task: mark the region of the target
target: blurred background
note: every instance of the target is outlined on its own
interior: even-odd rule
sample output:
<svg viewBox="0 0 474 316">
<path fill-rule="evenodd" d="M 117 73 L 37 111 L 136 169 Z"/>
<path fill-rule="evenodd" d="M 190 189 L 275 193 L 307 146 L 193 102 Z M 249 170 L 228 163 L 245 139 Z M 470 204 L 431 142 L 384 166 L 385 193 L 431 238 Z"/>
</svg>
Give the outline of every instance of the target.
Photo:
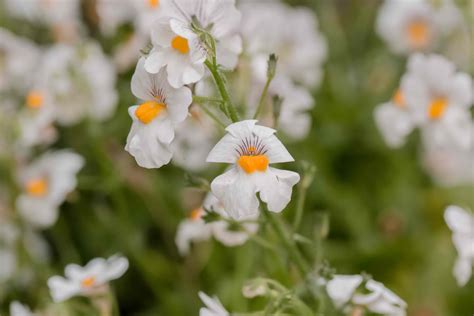
<svg viewBox="0 0 474 316">
<path fill-rule="evenodd" d="M 382 1 L 333 0 L 286 1 L 292 6 L 304 6 L 315 12 L 328 45 L 328 56 L 324 64 L 322 85 L 312 92 L 316 105 L 311 112 L 312 126 L 310 133 L 304 140 L 285 143 L 297 162 L 303 160 L 313 163 L 318 171 L 308 193 L 301 233 L 307 236 L 319 236 L 318 257 L 343 274 L 368 273 L 391 289 L 407 302 L 409 316 L 468 316 L 474 313 L 474 282 L 458 287 L 451 272 L 457 254 L 451 240 L 451 232 L 442 218 L 445 207 L 452 204 L 474 209 L 474 188 L 472 184 L 445 186 L 434 180 L 423 161 L 419 133 L 413 133 L 401 149 L 391 149 L 385 144 L 373 120 L 374 107 L 391 98 L 405 69 L 406 57 L 393 54 L 375 32 L 375 20 Z M 77 188 L 62 206 L 59 219 L 54 226 L 41 232 L 49 248 L 49 261 L 30 263 L 27 256 L 20 257 L 19 268 L 9 280 L 0 285 L 0 313 L 7 313 L 10 300 L 20 300 L 32 306 L 46 305 L 50 300 L 46 280 L 52 275 L 62 273 L 64 266 L 70 263 L 84 264 L 94 257 L 121 253 L 130 259 L 130 269 L 114 286 L 122 315 L 196 315 L 201 304 L 196 293 L 200 290 L 217 295 L 230 311 L 246 311 L 263 305 L 262 301 L 244 299 L 240 290 L 243 283 L 253 277 L 266 275 L 288 285 L 292 284 L 292 274 L 275 254 L 250 241 L 241 247 L 227 248 L 214 241 L 195 244 L 190 255 L 183 257 L 178 254 L 174 241 L 177 225 L 201 201 L 202 193 L 186 186 L 185 170 L 171 164 L 156 170 L 141 169 L 124 149 L 131 122 L 126 109 L 137 102 L 129 89 L 134 65 L 119 69 L 116 86 L 119 98 L 115 115 L 102 122 L 85 120 L 73 126 L 58 127 L 58 139 L 51 148 L 70 148 L 84 157 L 86 164 L 79 174 Z M 128 22 L 121 25 L 110 35 L 100 30 L 95 0 L 80 1 L 81 36 L 96 40 L 111 60 L 120 44 L 125 43 L 136 26 Z M 57 40 L 57 36 L 43 20 L 31 20 L 10 14 L 4 0 L 0 5 L 0 27 L 46 48 Z M 453 52 L 460 56 L 456 61 L 458 68 L 473 75 L 472 38 L 463 33 L 460 47 L 454 39 L 445 45 L 446 53 Z M 1 196 L 6 202 L 4 208 L 9 209 L 16 192 L 12 184 L 12 164 L 3 158 L 0 167 Z M 472 1 L 457 1 L 472 35 Z M 219 167 L 212 166 L 197 174 L 211 180 L 219 173 Z M 282 216 L 294 217 L 295 206 L 292 202 Z M 0 116 L 8 121 L 8 115 L 0 101 Z M 300 165 L 296 163 L 288 167 L 298 171 Z M 329 226 L 322 224 L 327 218 Z"/>
</svg>

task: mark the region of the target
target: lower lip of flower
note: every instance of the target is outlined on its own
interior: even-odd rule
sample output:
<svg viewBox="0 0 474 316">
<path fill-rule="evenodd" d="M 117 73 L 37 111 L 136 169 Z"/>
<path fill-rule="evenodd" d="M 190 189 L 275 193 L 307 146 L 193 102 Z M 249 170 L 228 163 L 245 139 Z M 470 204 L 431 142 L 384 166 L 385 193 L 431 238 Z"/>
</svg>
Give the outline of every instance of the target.
<svg viewBox="0 0 474 316">
<path fill-rule="evenodd" d="M 171 42 L 171 47 L 176 50 L 182 54 L 186 54 L 190 51 L 188 41 L 186 38 L 179 36 L 177 36 L 173 38 Z"/>
<path fill-rule="evenodd" d="M 26 98 L 26 106 L 32 109 L 37 109 L 43 106 L 43 96 L 41 92 L 36 91 L 33 91 L 29 92 Z"/>
<path fill-rule="evenodd" d="M 159 103 L 155 101 L 149 101 L 142 104 L 135 110 L 135 114 L 136 116 L 142 123 L 147 124 L 153 121 L 162 111 L 166 109 L 166 105 L 163 103 Z"/>
<path fill-rule="evenodd" d="M 428 111 L 428 115 L 430 119 L 439 119 L 444 113 L 448 104 L 448 102 L 445 98 L 439 97 L 441 98 L 437 98 L 433 99 L 429 106 Z"/>
<path fill-rule="evenodd" d="M 26 190 L 29 195 L 36 197 L 40 197 L 45 196 L 48 190 L 48 184 L 46 180 L 41 178 L 39 179 L 35 179 L 31 180 L 26 183 Z"/>
<path fill-rule="evenodd" d="M 268 167 L 269 162 L 268 158 L 264 155 L 260 155 L 252 156 L 245 155 L 240 157 L 238 161 L 239 166 L 247 173 L 250 174 L 255 172 L 256 171 L 265 172 Z"/>
<path fill-rule="evenodd" d="M 424 21 L 419 21 L 419 20 L 413 22 L 409 24 L 407 31 L 409 41 L 411 45 L 415 48 L 422 48 L 427 46 L 429 39 L 429 28 L 426 22 Z"/>
<path fill-rule="evenodd" d="M 96 278 L 94 277 L 85 277 L 81 282 L 81 286 L 84 288 L 89 288 L 95 285 Z"/>
</svg>

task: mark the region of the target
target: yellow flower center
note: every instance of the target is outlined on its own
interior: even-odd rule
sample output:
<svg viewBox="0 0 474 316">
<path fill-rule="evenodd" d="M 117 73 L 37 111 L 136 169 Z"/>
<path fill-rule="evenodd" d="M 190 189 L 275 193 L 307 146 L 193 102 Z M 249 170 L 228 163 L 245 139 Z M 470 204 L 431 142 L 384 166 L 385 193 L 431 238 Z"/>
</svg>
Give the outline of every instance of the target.
<svg viewBox="0 0 474 316">
<path fill-rule="evenodd" d="M 158 7 L 159 6 L 159 2 L 161 1 L 157 0 L 147 0 L 149 7 L 153 9 Z"/>
<path fill-rule="evenodd" d="M 188 41 L 186 38 L 179 36 L 177 36 L 172 39 L 171 44 L 172 48 L 173 48 L 183 54 L 186 54 L 190 51 Z"/>
<path fill-rule="evenodd" d="M 447 98 L 439 97 L 434 99 L 433 99 L 429 106 L 428 111 L 428 115 L 430 119 L 438 119 L 442 116 L 445 111 L 448 104 Z"/>
<path fill-rule="evenodd" d="M 191 220 L 196 221 L 200 219 L 201 219 L 204 214 L 204 210 L 201 208 L 197 208 L 193 210 L 192 210 L 190 214 L 190 216 Z"/>
<path fill-rule="evenodd" d="M 410 43 L 414 48 L 419 49 L 427 46 L 427 45 L 429 41 L 429 33 L 430 31 L 428 26 L 426 22 L 417 20 L 411 23 L 408 27 L 407 34 L 408 32 L 408 38 Z"/>
<path fill-rule="evenodd" d="M 139 106 L 135 111 L 136 116 L 142 123 L 147 124 L 154 120 L 162 111 L 166 109 L 166 105 L 163 103 L 159 103 L 155 101 L 147 101 Z"/>
<path fill-rule="evenodd" d="M 41 107 L 42 107 L 44 98 L 42 93 L 38 91 L 33 90 L 28 93 L 26 97 L 26 106 L 32 109 L 37 109 Z"/>
<path fill-rule="evenodd" d="M 269 162 L 268 158 L 264 155 L 248 156 L 250 155 L 244 155 L 239 158 L 238 162 L 239 166 L 247 173 L 250 174 L 256 171 L 264 172 L 267 169 Z"/>
<path fill-rule="evenodd" d="M 96 278 L 94 277 L 85 277 L 81 282 L 81 286 L 84 288 L 89 288 L 95 285 Z"/>
<path fill-rule="evenodd" d="M 36 197 L 41 197 L 45 195 L 47 193 L 48 189 L 48 184 L 46 180 L 42 178 L 38 178 L 40 179 L 35 179 L 31 180 L 26 183 L 26 192 L 30 195 Z"/>
<path fill-rule="evenodd" d="M 392 102 L 398 107 L 403 108 L 405 107 L 405 99 L 403 93 L 399 88 L 395 93 L 392 98 Z"/>
</svg>

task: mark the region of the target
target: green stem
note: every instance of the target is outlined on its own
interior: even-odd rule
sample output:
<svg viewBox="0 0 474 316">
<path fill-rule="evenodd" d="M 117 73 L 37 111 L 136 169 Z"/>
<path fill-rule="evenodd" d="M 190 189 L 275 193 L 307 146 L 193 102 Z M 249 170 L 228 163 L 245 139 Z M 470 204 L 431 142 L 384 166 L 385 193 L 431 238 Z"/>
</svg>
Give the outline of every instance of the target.
<svg viewBox="0 0 474 316">
<path fill-rule="evenodd" d="M 215 98 L 211 98 L 203 96 L 193 96 L 193 102 L 202 104 L 203 103 L 215 103 L 220 104 L 224 102 L 223 100 Z"/>
<path fill-rule="evenodd" d="M 270 84 L 273 78 L 274 77 L 268 77 L 265 85 L 259 100 L 259 102 L 255 113 L 253 119 L 257 119 L 259 115 L 262 110 L 268 91 Z"/>
<path fill-rule="evenodd" d="M 228 112 L 230 119 L 234 122 L 238 122 L 239 118 L 236 110 L 232 103 L 226 87 L 225 82 L 221 74 L 216 65 L 212 63 L 208 60 L 206 60 L 205 64 L 211 73 L 220 94 L 224 102 L 224 104 Z"/>
<path fill-rule="evenodd" d="M 307 187 L 304 185 L 304 181 L 301 181 L 299 185 L 298 186 L 298 193 L 297 198 L 296 211 L 294 220 L 293 224 L 293 228 L 295 232 L 298 231 L 299 227 L 301 223 L 304 207 L 305 200 L 307 191 Z"/>
<path fill-rule="evenodd" d="M 268 210 L 265 205 L 262 212 L 284 245 L 287 249 L 291 257 L 303 278 L 305 277 L 308 271 L 307 265 L 299 250 L 293 240 L 288 236 L 284 227 L 280 221 L 272 214 Z"/>
</svg>

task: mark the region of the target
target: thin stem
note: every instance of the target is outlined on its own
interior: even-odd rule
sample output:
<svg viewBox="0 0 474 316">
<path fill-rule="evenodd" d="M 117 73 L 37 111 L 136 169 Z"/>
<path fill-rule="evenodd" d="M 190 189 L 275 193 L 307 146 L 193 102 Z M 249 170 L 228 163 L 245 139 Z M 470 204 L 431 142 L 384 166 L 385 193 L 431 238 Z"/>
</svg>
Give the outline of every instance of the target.
<svg viewBox="0 0 474 316">
<path fill-rule="evenodd" d="M 256 119 L 257 119 L 259 115 L 263 108 L 266 97 L 267 96 L 269 87 L 273 77 L 267 77 L 267 81 L 266 82 L 259 100 L 259 102 L 253 118 Z"/>
<path fill-rule="evenodd" d="M 216 85 L 223 100 L 229 115 L 229 118 L 234 122 L 238 122 L 239 120 L 237 112 L 233 105 L 227 90 L 224 79 L 217 67 L 217 65 L 212 63 L 206 59 L 205 64 L 211 73 Z"/>
<path fill-rule="evenodd" d="M 222 104 L 224 101 L 220 99 L 215 98 L 211 98 L 203 96 L 193 96 L 193 102 L 198 103 L 213 103 Z"/>
<path fill-rule="evenodd" d="M 296 246 L 293 240 L 289 237 L 284 228 L 281 222 L 272 214 L 268 210 L 265 205 L 262 212 L 282 242 L 287 249 L 289 253 L 300 273 L 303 278 L 306 276 L 308 270 L 307 265 L 301 254 L 299 250 Z"/>
<path fill-rule="evenodd" d="M 196 102 L 205 113 L 214 121 L 218 124 L 218 126 L 225 129 L 226 127 L 226 125 L 213 113 L 203 104 L 205 103 L 200 103 Z"/>
<path fill-rule="evenodd" d="M 301 223 L 304 207 L 305 200 L 306 198 L 307 188 L 304 184 L 304 180 L 303 182 L 302 180 L 298 186 L 297 202 L 296 207 L 296 212 L 293 224 L 293 227 L 294 231 L 298 231 L 299 227 Z"/>
</svg>

